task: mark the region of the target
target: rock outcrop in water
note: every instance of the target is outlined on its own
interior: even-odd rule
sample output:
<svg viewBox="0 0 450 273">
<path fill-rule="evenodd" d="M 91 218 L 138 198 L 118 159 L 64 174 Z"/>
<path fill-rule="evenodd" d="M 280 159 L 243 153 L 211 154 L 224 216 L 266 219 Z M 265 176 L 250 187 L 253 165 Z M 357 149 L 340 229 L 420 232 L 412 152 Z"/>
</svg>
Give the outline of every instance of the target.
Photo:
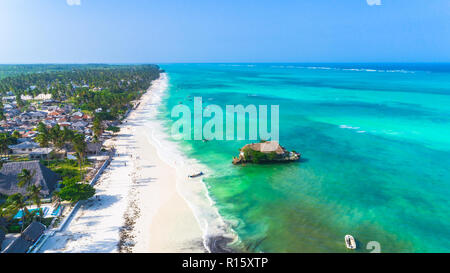
<svg viewBox="0 0 450 273">
<path fill-rule="evenodd" d="M 232 163 L 236 165 L 249 162 L 250 163 L 268 163 L 283 162 L 296 161 L 300 159 L 301 154 L 294 151 L 289 152 L 276 141 L 263 141 L 265 142 L 248 144 L 240 149 L 240 153 L 238 157 L 234 157 Z"/>
</svg>

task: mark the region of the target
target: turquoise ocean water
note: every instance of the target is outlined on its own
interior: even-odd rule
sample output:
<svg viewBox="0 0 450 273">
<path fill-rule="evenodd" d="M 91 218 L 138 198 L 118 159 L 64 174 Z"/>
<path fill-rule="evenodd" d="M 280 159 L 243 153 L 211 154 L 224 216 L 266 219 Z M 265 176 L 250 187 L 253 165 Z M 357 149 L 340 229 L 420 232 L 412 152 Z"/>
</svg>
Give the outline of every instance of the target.
<svg viewBox="0 0 450 273">
<path fill-rule="evenodd" d="M 170 118 L 170 109 L 181 102 L 192 107 L 192 97 L 201 96 L 204 104 L 231 105 L 280 105 L 280 143 L 288 149 L 301 152 L 303 161 L 286 164 L 233 166 L 230 159 L 238 154 L 238 149 L 250 141 L 179 141 L 184 152 L 213 171 L 204 180 L 220 213 L 238 234 L 240 241 L 232 246 L 241 251 L 288 252 L 347 252 L 344 243 L 344 234 L 351 234 L 358 240 L 359 252 L 370 252 L 365 247 L 370 240 L 380 242 L 382 252 L 450 252 L 450 65 L 402 64 L 319 64 L 168 64 L 160 66 L 169 74 L 170 87 L 163 101 L 161 118 L 168 129 L 175 120 Z"/>
</svg>

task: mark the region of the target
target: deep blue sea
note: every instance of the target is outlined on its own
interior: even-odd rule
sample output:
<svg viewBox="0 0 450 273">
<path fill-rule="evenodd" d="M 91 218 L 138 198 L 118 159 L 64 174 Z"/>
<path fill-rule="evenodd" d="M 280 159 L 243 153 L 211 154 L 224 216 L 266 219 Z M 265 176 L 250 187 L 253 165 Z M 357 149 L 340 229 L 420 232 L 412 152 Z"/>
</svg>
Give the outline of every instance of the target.
<svg viewBox="0 0 450 273">
<path fill-rule="evenodd" d="M 170 86 L 161 108 L 168 110 L 181 103 L 192 107 L 192 97 L 201 97 L 205 106 L 209 104 L 224 105 L 279 105 L 280 144 L 289 149 L 302 153 L 302 161 L 286 164 L 233 166 L 231 162 L 233 156 L 237 156 L 239 148 L 251 141 L 178 141 L 186 154 L 213 170 L 204 181 L 220 213 L 241 239 L 232 246 L 242 251 L 261 252 L 348 252 L 344 243 L 344 235 L 351 234 L 358 240 L 358 252 L 368 252 L 367 243 L 371 241 L 379 242 L 382 252 L 450 252 L 450 64 L 168 64 L 160 66 L 168 73 Z M 174 121 L 170 116 L 170 110 L 161 115 L 168 129 Z"/>
</svg>

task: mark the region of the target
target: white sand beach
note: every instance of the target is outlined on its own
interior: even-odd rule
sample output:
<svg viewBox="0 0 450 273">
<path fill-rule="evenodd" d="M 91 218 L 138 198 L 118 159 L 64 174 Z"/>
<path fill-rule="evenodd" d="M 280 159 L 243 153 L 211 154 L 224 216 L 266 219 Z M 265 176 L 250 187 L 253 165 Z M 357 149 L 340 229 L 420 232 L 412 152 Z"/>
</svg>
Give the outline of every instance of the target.
<svg viewBox="0 0 450 273">
<path fill-rule="evenodd" d="M 159 157 L 160 152 L 151 136 L 158 133 L 156 128 L 149 128 L 148 120 L 152 119 L 157 113 L 156 109 L 161 98 L 161 94 L 167 87 L 167 75 L 162 73 L 160 79 L 154 81 L 152 86 L 146 94 L 141 98 L 141 102 L 137 109 L 133 110 L 122 125 L 118 136 L 107 141 L 106 146 L 114 146 L 117 150 L 116 155 L 95 186 L 99 199 L 93 198 L 85 202 L 65 228 L 48 239 L 39 252 L 207 252 L 204 246 L 205 222 L 201 226 L 195 215 L 195 211 L 178 192 L 177 176 L 184 175 Z M 193 182 L 192 187 L 204 188 L 202 181 Z M 119 251 L 119 240 L 123 246 Z"/>
</svg>

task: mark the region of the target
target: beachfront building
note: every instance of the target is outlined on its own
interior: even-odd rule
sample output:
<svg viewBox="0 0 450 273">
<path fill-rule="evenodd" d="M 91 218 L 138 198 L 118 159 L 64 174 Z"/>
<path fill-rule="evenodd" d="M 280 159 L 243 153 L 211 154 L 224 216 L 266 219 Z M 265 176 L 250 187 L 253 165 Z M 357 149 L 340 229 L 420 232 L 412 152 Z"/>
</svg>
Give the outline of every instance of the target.
<svg viewBox="0 0 450 273">
<path fill-rule="evenodd" d="M 40 193 L 44 196 L 48 196 L 56 189 L 58 184 L 61 179 L 60 175 L 52 171 L 44 166 L 38 161 L 25 161 L 21 162 L 12 162 L 4 163 L 0 171 L 0 194 L 7 195 L 11 195 L 17 193 L 26 194 L 27 192 L 26 186 L 22 188 L 18 186 L 18 174 L 22 172 L 23 169 L 27 169 L 34 174 L 32 178 L 31 184 L 43 187 L 42 188 Z"/>
<path fill-rule="evenodd" d="M 24 231 L 21 235 L 8 246 L 5 249 L 2 253 L 27 253 L 31 246 L 33 246 L 40 237 L 44 232 L 46 228 L 46 226 L 38 222 L 32 222 Z"/>
</svg>

